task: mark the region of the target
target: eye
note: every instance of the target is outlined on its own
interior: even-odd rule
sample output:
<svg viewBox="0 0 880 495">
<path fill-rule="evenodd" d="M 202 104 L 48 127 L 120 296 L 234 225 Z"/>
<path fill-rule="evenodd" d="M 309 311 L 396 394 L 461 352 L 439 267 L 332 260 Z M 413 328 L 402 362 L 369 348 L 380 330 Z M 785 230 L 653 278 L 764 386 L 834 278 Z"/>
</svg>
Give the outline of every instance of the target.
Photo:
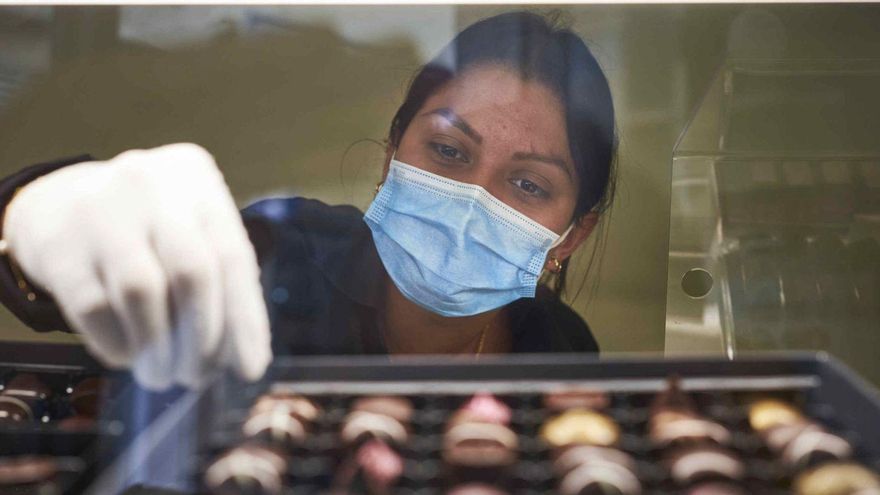
<svg viewBox="0 0 880 495">
<path fill-rule="evenodd" d="M 510 182 L 518 188 L 524 193 L 530 196 L 542 197 L 543 198 L 548 196 L 548 192 L 533 182 L 526 179 L 512 179 Z"/>
<path fill-rule="evenodd" d="M 468 162 L 467 157 L 455 147 L 447 144 L 433 142 L 429 144 L 440 157 L 443 161 L 458 161 L 466 163 Z"/>
</svg>

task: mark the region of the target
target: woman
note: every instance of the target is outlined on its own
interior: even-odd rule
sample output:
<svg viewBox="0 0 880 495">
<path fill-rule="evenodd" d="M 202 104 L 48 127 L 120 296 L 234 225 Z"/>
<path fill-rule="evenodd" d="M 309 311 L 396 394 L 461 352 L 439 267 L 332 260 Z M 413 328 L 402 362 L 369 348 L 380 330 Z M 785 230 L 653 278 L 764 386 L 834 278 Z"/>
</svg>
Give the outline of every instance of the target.
<svg viewBox="0 0 880 495">
<path fill-rule="evenodd" d="M 584 321 L 559 300 L 571 254 L 587 239 L 612 197 L 615 147 L 614 112 L 607 80 L 583 41 L 570 31 L 554 28 L 538 15 L 516 12 L 485 19 L 464 30 L 416 75 L 390 126 L 383 178 L 366 216 L 351 206 L 331 206 L 303 198 L 267 199 L 248 206 L 239 214 L 210 154 L 196 145 L 184 144 L 124 153 L 105 163 L 82 158 L 34 166 L 2 181 L 0 195 L 4 205 L 3 244 L 10 264 L 2 269 L 0 300 L 35 330 L 77 330 L 92 353 L 111 367 L 131 366 L 140 382 L 160 388 L 176 382 L 194 386 L 215 364 L 230 361 L 246 379 L 259 378 L 271 359 L 270 343 L 275 353 L 451 353 L 468 354 L 599 350 Z M 538 278 L 549 274 L 556 283 L 538 285 Z"/>
</svg>

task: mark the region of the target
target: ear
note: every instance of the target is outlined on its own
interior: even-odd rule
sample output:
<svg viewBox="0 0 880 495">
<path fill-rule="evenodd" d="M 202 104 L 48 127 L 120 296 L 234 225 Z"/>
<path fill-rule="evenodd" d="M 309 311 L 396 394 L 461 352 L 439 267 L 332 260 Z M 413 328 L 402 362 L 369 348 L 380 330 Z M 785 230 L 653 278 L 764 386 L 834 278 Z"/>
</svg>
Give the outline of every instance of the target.
<svg viewBox="0 0 880 495">
<path fill-rule="evenodd" d="M 555 271 L 554 264 L 549 261 L 551 257 L 555 257 L 561 262 L 569 258 L 576 249 L 587 240 L 597 224 L 599 217 L 597 213 L 591 212 L 580 218 L 574 225 L 565 240 L 558 246 L 552 249 L 548 254 L 547 269 L 551 271 Z"/>
<path fill-rule="evenodd" d="M 382 182 L 384 182 L 386 178 L 390 168 L 390 162 L 394 153 L 396 149 L 390 141 L 391 140 L 386 140 L 385 152 L 385 156 L 382 174 Z"/>
</svg>

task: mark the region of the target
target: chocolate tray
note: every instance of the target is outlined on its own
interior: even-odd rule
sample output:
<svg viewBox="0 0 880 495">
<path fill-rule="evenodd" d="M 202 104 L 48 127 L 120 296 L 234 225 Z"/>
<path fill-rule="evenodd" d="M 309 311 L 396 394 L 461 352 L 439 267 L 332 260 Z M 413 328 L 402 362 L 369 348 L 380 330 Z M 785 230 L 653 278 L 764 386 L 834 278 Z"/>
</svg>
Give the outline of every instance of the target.
<svg viewBox="0 0 880 495">
<path fill-rule="evenodd" d="M 734 361 L 705 358 L 650 359 L 637 357 L 596 360 L 576 355 L 531 355 L 485 358 L 478 361 L 439 357 L 388 360 L 384 357 L 278 357 L 263 382 L 247 386 L 227 381 L 211 388 L 198 405 L 213 420 L 204 424 L 204 444 L 192 470 L 200 476 L 215 455 L 242 441 L 241 426 L 253 401 L 263 392 L 287 392 L 305 395 L 319 404 L 324 411 L 309 439 L 292 453 L 284 494 L 326 493 L 343 455 L 336 443 L 341 422 L 354 398 L 369 395 L 398 395 L 408 397 L 415 406 L 412 441 L 399 451 L 404 461 L 404 473 L 393 493 L 441 493 L 448 488 L 440 455 L 444 421 L 475 392 L 489 391 L 513 409 L 511 427 L 519 437 L 519 460 L 501 486 L 512 493 L 554 493 L 557 482 L 549 465 L 549 449 L 538 437 L 538 429 L 551 414 L 541 406 L 542 393 L 570 385 L 607 391 L 612 401 L 607 412 L 622 428 L 619 447 L 636 459 L 645 494 L 658 495 L 682 493 L 670 480 L 658 460 L 658 453 L 645 437 L 649 400 L 667 386 L 669 377 L 678 376 L 682 389 L 692 396 L 706 415 L 728 427 L 736 435 L 731 446 L 745 461 L 747 473 L 743 486 L 749 493 L 787 494 L 792 476 L 780 467 L 755 433 L 749 430 L 747 410 L 742 398 L 746 393 L 765 392 L 789 400 L 809 416 L 854 445 L 853 460 L 880 472 L 880 397 L 875 389 L 827 354 L 796 354 L 745 357 Z"/>
<path fill-rule="evenodd" d="M 69 427 L 60 426 L 64 420 L 74 414 L 69 403 L 73 387 L 82 379 L 103 374 L 103 370 L 79 345 L 65 345 L 17 343 L 4 343 L 0 348 L 0 394 L 11 378 L 21 374 L 34 376 L 51 391 L 46 399 L 37 401 L 32 410 L 33 418 L 18 421 L 4 420 L 0 425 L 0 457 L 5 459 L 37 456 L 54 459 L 58 470 L 57 475 L 40 488 L 30 487 L 35 493 L 80 493 L 87 486 L 99 467 L 104 445 L 110 445 L 109 439 L 118 435 L 121 425 L 97 421 L 92 425 Z"/>
</svg>

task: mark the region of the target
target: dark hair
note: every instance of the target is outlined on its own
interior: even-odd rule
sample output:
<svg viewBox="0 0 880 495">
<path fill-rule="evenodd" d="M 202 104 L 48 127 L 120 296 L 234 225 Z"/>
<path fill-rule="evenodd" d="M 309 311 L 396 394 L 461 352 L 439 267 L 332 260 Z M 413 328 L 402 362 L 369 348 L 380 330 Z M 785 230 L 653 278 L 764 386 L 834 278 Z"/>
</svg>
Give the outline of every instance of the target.
<svg viewBox="0 0 880 495">
<path fill-rule="evenodd" d="M 602 70 L 583 40 L 569 29 L 557 26 L 555 21 L 533 13 L 519 11 L 502 14 L 476 22 L 457 35 L 436 57 L 421 68 L 412 79 L 405 99 L 393 118 L 389 133 L 389 145 L 397 148 L 406 129 L 429 96 L 466 69 L 479 65 L 501 65 L 514 70 L 525 80 L 535 80 L 547 86 L 560 98 L 564 108 L 570 152 L 581 184 L 573 216 L 574 221 L 591 212 L 601 213 L 611 205 L 614 191 L 614 166 L 617 144 L 614 110 L 609 86 Z M 564 290 L 568 264 L 567 259 L 552 288 L 558 295 Z"/>
</svg>

